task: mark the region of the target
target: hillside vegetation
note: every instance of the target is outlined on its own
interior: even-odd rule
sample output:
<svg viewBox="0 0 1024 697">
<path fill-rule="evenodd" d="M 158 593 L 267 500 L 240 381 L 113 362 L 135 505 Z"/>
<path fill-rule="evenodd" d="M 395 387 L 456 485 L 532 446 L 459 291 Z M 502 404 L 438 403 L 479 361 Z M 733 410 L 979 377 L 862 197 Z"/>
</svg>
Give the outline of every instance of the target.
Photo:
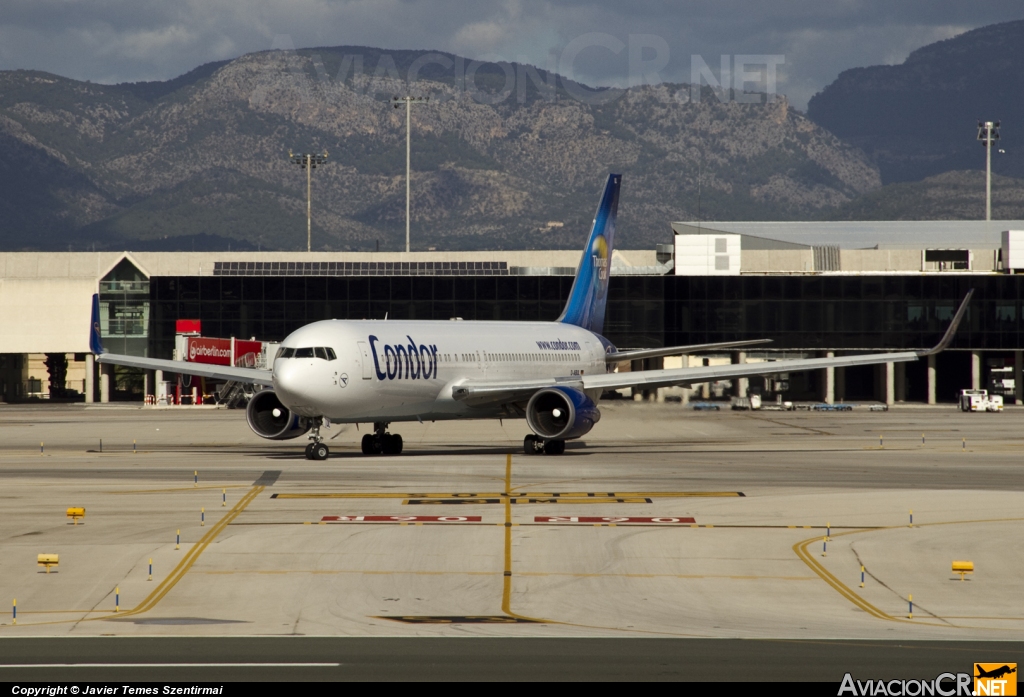
<svg viewBox="0 0 1024 697">
<path fill-rule="evenodd" d="M 456 55 L 337 46 L 291 52 L 263 52 L 204 66 L 171 81 L 101 86 L 34 71 L 0 72 L 0 249 L 144 248 L 149 249 L 305 249 L 305 173 L 288 161 L 288 151 L 329 151 L 330 162 L 313 173 L 313 247 L 330 250 L 401 249 L 404 243 L 405 113 L 390 106 L 391 95 L 412 93 L 431 97 L 413 108 L 413 249 L 564 248 L 581 245 L 608 171 L 624 173 L 619 222 L 619 246 L 648 247 L 666 240 L 673 220 L 704 219 L 784 219 L 820 217 L 881 186 L 878 168 L 858 149 L 848 145 L 780 100 L 750 105 L 717 98 L 708 88 L 694 101 L 688 85 L 645 86 L 622 91 L 594 90 L 528 66 L 509 64 L 479 66 L 468 88 L 464 83 L 466 60 Z M 418 69 L 418 82 L 405 83 L 411 67 Z"/>
<path fill-rule="evenodd" d="M 835 81 L 809 101 L 808 116 L 819 125 L 868 153 L 879 167 L 885 183 L 915 181 L 951 170 L 984 169 L 986 153 L 976 139 L 978 120 L 1002 121 L 1005 155 L 993 152 L 993 172 L 1024 179 L 1024 57 L 1024 20 L 983 27 L 915 50 L 902 64 L 851 69 L 841 73 Z"/>
</svg>

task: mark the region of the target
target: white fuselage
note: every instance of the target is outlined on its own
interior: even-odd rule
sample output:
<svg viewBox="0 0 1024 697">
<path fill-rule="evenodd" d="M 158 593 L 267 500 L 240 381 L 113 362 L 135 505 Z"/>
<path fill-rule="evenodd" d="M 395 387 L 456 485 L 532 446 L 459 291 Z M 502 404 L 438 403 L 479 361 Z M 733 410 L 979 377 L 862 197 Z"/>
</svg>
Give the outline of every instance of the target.
<svg viewBox="0 0 1024 697">
<path fill-rule="evenodd" d="M 285 357 L 280 354 L 273 364 L 273 387 L 283 405 L 302 417 L 324 416 L 334 422 L 405 421 L 522 416 L 507 406 L 473 407 L 452 398 L 452 388 L 461 384 L 550 378 L 564 380 L 606 371 L 605 346 L 596 334 L 577 326 L 555 322 L 421 321 L 371 321 L 327 320 L 307 325 L 289 335 L 281 344 L 282 354 L 309 348 L 333 348 L 334 359 L 319 357 Z"/>
</svg>

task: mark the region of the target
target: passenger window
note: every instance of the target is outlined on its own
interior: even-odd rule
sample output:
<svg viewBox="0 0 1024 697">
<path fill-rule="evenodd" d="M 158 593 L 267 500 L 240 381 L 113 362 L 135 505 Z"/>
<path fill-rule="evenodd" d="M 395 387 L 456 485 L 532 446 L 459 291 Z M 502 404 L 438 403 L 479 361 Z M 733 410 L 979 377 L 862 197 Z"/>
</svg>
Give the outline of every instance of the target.
<svg viewBox="0 0 1024 697">
<path fill-rule="evenodd" d="M 299 348 L 295 349 L 295 354 L 294 354 L 296 358 L 314 358 L 314 352 L 313 348 L 309 347 L 307 348 Z"/>
</svg>

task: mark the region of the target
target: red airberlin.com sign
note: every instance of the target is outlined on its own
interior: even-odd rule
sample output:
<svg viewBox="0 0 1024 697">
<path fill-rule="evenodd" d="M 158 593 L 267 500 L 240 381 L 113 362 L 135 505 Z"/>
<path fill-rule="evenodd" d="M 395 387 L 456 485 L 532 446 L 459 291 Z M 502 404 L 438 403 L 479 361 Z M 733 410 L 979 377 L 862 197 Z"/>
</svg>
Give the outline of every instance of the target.
<svg viewBox="0 0 1024 697">
<path fill-rule="evenodd" d="M 200 337 L 194 337 L 186 339 L 186 360 L 193 362 L 227 366 L 231 365 L 231 339 Z M 261 342 L 235 340 L 235 364 L 251 367 L 256 366 L 255 358 L 263 348 Z"/>
<path fill-rule="evenodd" d="M 582 523 L 605 524 L 609 523 L 618 524 L 695 524 L 695 519 L 691 517 L 601 517 L 573 516 L 536 516 L 534 522 L 543 523 Z"/>
<path fill-rule="evenodd" d="M 321 522 L 477 522 L 481 521 L 481 516 L 394 516 L 372 515 L 362 515 L 358 516 L 323 516 Z"/>
</svg>

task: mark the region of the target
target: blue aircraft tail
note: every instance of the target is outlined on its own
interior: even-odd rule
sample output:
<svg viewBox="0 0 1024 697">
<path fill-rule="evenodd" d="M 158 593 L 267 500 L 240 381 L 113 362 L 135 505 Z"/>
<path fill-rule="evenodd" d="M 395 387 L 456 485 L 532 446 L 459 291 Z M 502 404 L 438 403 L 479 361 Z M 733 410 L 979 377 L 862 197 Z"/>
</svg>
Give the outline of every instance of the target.
<svg viewBox="0 0 1024 697">
<path fill-rule="evenodd" d="M 92 310 L 89 345 L 92 353 L 98 355 L 104 353 L 101 341 L 100 306 L 98 293 L 92 296 Z"/>
<path fill-rule="evenodd" d="M 601 201 L 595 216 L 592 230 L 583 253 L 567 304 L 558 321 L 579 326 L 598 334 L 602 333 L 605 313 L 621 178 L 621 174 L 609 174 Z"/>
</svg>

